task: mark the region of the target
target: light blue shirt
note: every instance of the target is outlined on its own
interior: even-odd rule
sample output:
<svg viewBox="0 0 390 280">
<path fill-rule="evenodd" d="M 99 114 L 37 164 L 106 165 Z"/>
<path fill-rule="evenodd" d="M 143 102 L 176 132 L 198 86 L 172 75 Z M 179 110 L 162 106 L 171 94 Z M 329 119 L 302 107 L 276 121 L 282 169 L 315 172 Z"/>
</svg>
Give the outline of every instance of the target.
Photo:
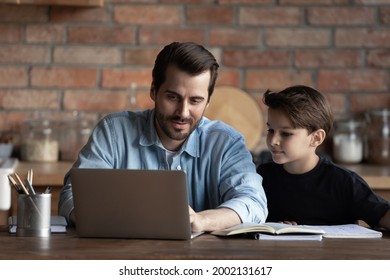
<svg viewBox="0 0 390 280">
<path fill-rule="evenodd" d="M 212 121 L 203 117 L 196 129 L 192 133 L 172 160 L 171 166 L 167 160 L 166 151 L 161 144 L 154 125 L 154 110 L 132 111 L 127 111 L 110 114 L 100 121 L 92 133 L 88 142 L 80 152 L 74 167 L 85 168 L 143 169 L 168 170 L 184 170 L 187 176 L 188 197 L 190 206 L 197 212 L 208 209 L 214 209 L 220 207 L 230 208 L 238 214 L 242 222 L 265 222 L 268 213 L 266 197 L 262 185 L 262 178 L 257 172 L 250 153 L 246 148 L 244 138 L 236 130 L 220 121 Z M 61 191 L 59 203 L 59 214 L 65 216 L 68 220 L 73 208 L 73 199 L 70 179 L 68 173 L 64 179 L 65 185 Z"/>
</svg>

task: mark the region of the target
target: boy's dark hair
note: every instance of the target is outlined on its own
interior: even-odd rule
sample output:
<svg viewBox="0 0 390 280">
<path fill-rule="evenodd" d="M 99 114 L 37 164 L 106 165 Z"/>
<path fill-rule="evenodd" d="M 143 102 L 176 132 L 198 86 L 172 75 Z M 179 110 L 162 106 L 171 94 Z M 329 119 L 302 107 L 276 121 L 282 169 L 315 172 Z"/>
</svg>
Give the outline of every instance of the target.
<svg viewBox="0 0 390 280">
<path fill-rule="evenodd" d="M 315 89 L 307 86 L 299 85 L 295 85 L 287 88 L 279 92 L 273 92 L 268 90 L 264 93 L 263 100 L 264 104 L 273 109 L 277 109 L 283 111 L 290 120 L 294 128 L 305 128 L 310 133 L 319 129 L 324 129 L 327 135 L 329 134 L 333 126 L 333 115 L 325 96 Z"/>
<path fill-rule="evenodd" d="M 169 65 L 175 66 L 179 69 L 191 75 L 197 75 L 209 70 L 211 75 L 210 82 L 208 89 L 208 102 L 214 90 L 214 89 L 218 73 L 219 66 L 215 58 L 207 49 L 200 45 L 192 42 L 186 42 L 182 43 L 174 42 L 163 48 L 157 56 L 152 73 L 153 81 L 152 88 L 156 93 L 165 81 L 166 77 L 166 71 Z"/>
</svg>

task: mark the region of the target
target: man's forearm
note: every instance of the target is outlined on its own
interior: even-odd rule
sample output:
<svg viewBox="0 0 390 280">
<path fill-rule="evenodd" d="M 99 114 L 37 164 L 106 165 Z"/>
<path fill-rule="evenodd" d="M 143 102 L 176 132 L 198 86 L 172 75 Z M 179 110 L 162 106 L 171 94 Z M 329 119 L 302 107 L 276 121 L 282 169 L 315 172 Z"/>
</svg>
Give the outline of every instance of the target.
<svg viewBox="0 0 390 280">
<path fill-rule="evenodd" d="M 190 217 L 192 229 L 193 232 L 210 231 L 218 230 L 233 226 L 241 223 L 241 220 L 237 213 L 233 210 L 228 208 L 220 208 L 216 209 L 205 210 L 197 213 L 193 212 L 193 214 L 190 210 Z"/>
</svg>

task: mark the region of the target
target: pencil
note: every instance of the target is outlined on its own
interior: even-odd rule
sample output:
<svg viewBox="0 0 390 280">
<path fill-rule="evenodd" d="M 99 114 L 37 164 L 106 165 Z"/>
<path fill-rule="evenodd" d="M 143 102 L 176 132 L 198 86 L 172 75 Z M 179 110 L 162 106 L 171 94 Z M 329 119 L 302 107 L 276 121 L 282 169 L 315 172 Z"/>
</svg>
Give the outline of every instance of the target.
<svg viewBox="0 0 390 280">
<path fill-rule="evenodd" d="M 29 195 L 29 193 L 27 189 L 24 185 L 17 173 L 14 173 L 14 178 L 15 176 L 16 180 L 19 184 L 21 188 L 22 188 L 26 195 Z"/>
<path fill-rule="evenodd" d="M 23 191 L 19 186 L 15 180 L 11 175 L 10 173 L 8 176 L 8 178 L 11 184 L 16 190 L 18 193 L 22 193 Z"/>
</svg>

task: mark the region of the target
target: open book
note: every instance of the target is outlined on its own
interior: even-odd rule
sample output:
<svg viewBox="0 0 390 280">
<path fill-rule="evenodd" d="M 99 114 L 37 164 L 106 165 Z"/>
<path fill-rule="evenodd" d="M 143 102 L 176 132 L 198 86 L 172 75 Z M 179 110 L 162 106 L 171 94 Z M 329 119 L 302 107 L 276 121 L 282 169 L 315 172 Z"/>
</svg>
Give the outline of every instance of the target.
<svg viewBox="0 0 390 280">
<path fill-rule="evenodd" d="M 321 240 L 322 235 L 326 232 L 322 229 L 311 226 L 301 225 L 291 225 L 279 223 L 273 223 L 269 222 L 267 223 L 258 224 L 252 223 L 244 223 L 222 230 L 214 231 L 210 233 L 218 236 L 228 236 L 240 234 L 250 234 L 256 239 L 262 239 L 295 240 Z"/>
<path fill-rule="evenodd" d="M 250 234 L 250 236 L 256 239 L 273 240 L 321 240 L 322 237 L 327 238 L 382 238 L 382 232 L 358 225 L 359 224 L 327 225 L 314 226 L 298 225 L 290 225 L 279 223 L 273 223 L 269 222 L 264 224 L 245 223 L 222 230 L 211 232 L 211 234 L 221 236 L 228 236 L 242 234 Z"/>
</svg>

